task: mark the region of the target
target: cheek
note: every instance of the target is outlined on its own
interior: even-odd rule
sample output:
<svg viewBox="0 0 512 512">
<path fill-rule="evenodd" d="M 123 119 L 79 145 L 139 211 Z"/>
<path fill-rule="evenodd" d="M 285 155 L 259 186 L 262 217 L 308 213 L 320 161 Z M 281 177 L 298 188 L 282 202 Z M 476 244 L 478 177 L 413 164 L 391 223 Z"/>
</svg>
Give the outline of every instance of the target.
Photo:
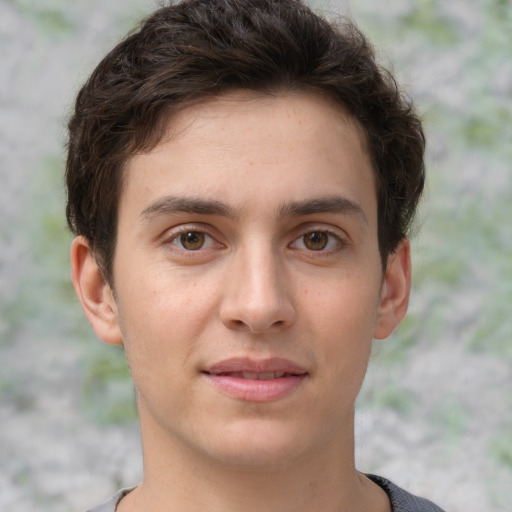
<svg viewBox="0 0 512 512">
<path fill-rule="evenodd" d="M 119 296 L 118 309 L 125 350 L 136 387 L 156 384 L 163 374 L 174 374 L 176 379 L 180 378 L 181 373 L 190 366 L 191 357 L 198 339 L 213 316 L 212 311 L 215 307 L 215 297 L 200 291 L 196 281 L 178 282 L 159 276 L 149 274 L 148 279 L 126 282 Z"/>
<path fill-rule="evenodd" d="M 309 336 L 319 344 L 318 352 L 325 361 L 321 361 L 334 372 L 360 371 L 365 368 L 373 340 L 373 335 L 377 318 L 380 290 L 377 279 L 361 279 L 357 275 L 351 279 L 344 279 L 337 281 L 330 281 L 329 286 L 325 286 L 314 291 L 310 289 L 304 294 L 301 309 L 308 312 L 304 314 L 304 320 L 305 328 L 311 331 Z M 337 361 L 336 366 L 330 365 L 328 361 Z"/>
<path fill-rule="evenodd" d="M 305 311 L 309 310 L 312 317 L 316 319 L 317 327 L 325 329 L 333 329 L 340 333 L 347 330 L 373 333 L 373 329 L 377 316 L 381 290 L 379 280 L 370 276 L 358 275 L 351 275 L 337 279 L 333 279 L 323 285 L 313 288 L 307 287 L 302 295 L 301 308 Z"/>
</svg>

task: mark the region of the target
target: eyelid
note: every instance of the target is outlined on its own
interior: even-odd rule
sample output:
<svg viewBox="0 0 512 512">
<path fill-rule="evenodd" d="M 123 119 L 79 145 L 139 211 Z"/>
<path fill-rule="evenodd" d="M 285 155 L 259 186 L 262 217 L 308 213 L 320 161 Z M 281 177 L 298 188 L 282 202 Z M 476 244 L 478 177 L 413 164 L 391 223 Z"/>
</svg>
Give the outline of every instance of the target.
<svg viewBox="0 0 512 512">
<path fill-rule="evenodd" d="M 171 245 L 178 250 L 189 253 L 197 253 L 208 249 L 215 245 L 220 246 L 225 246 L 218 239 L 218 237 L 212 233 L 212 229 L 209 229 L 207 225 L 203 224 L 182 224 L 169 229 L 164 234 L 162 238 L 164 245 Z M 193 232 L 200 233 L 211 239 L 212 242 L 208 244 L 208 247 L 192 250 L 181 247 L 174 243 L 182 235 L 189 232 Z"/>
<path fill-rule="evenodd" d="M 312 223 L 300 226 L 294 231 L 293 240 L 287 245 L 293 249 L 301 250 L 313 253 L 322 254 L 327 254 L 335 252 L 342 249 L 351 243 L 349 235 L 345 231 L 340 228 L 329 225 L 320 225 Z M 211 228 L 208 224 L 196 223 L 176 225 L 165 231 L 161 238 L 164 245 L 172 245 L 176 250 L 190 254 L 193 253 L 199 253 L 215 246 L 219 248 L 226 247 L 225 243 L 219 241 L 220 236 L 217 231 Z M 334 238 L 337 242 L 336 247 L 328 249 L 316 250 L 292 247 L 295 243 L 299 241 L 306 235 L 314 232 L 327 233 L 329 237 Z M 181 247 L 173 243 L 183 234 L 189 232 L 194 232 L 201 233 L 212 240 L 208 247 L 192 250 Z"/>
<path fill-rule="evenodd" d="M 340 250 L 351 243 L 347 234 L 343 231 L 341 229 L 328 226 L 310 225 L 302 227 L 296 234 L 294 240 L 288 245 L 293 249 L 306 251 L 310 253 L 321 255 L 329 254 Z M 304 247 L 303 248 L 293 247 L 293 245 L 302 240 L 305 235 L 316 232 L 321 233 L 325 233 L 330 237 L 334 238 L 337 242 L 336 247 L 328 249 L 315 250 Z"/>
<path fill-rule="evenodd" d="M 176 234 L 171 240 L 171 244 L 177 247 L 181 250 L 189 252 L 196 252 L 208 249 L 215 243 L 215 239 L 207 233 L 196 231 L 189 230 Z M 201 247 L 195 249 L 191 249 L 183 246 L 182 237 L 190 233 L 196 233 L 201 235 L 205 238 L 203 238 Z"/>
</svg>

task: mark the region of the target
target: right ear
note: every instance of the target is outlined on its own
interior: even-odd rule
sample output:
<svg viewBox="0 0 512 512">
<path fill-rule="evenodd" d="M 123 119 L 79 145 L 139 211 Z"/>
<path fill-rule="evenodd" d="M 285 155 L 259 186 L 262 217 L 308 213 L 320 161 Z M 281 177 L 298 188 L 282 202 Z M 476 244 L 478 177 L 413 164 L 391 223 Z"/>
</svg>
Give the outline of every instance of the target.
<svg viewBox="0 0 512 512">
<path fill-rule="evenodd" d="M 87 318 L 99 338 L 106 343 L 116 345 L 122 345 L 123 341 L 118 316 L 118 310 L 111 287 L 106 281 L 98 265 L 87 240 L 82 236 L 77 236 L 72 242 L 70 251 L 71 267 L 71 275 L 74 288 Z"/>
</svg>

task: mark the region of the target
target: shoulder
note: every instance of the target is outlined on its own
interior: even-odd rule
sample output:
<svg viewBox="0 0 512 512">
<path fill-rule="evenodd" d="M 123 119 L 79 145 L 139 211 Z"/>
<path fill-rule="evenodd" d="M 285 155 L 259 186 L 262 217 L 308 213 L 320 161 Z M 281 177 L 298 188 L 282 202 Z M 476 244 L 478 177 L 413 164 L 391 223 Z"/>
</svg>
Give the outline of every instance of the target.
<svg viewBox="0 0 512 512">
<path fill-rule="evenodd" d="M 127 489 L 123 489 L 117 492 L 110 500 L 103 504 L 88 510 L 87 512 L 115 512 L 116 508 L 118 504 L 124 496 L 134 489 L 129 488 Z"/>
<path fill-rule="evenodd" d="M 392 512 L 444 512 L 442 509 L 427 499 L 418 497 L 413 495 L 384 478 L 379 476 L 367 474 L 366 476 L 383 489 L 387 494 L 390 500 L 392 507 Z"/>
</svg>

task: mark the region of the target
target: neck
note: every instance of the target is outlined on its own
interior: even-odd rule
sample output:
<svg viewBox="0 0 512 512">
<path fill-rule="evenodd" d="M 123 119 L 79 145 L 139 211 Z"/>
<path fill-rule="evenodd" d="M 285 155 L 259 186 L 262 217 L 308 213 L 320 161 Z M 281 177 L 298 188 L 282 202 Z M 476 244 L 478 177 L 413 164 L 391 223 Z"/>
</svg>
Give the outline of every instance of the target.
<svg viewBox="0 0 512 512">
<path fill-rule="evenodd" d="M 355 470 L 354 462 L 353 415 L 347 430 L 333 442 L 321 447 L 311 456 L 305 455 L 285 462 L 256 467 L 221 463 L 195 451 L 156 426 L 151 420 L 141 415 L 141 427 L 144 456 L 144 479 L 141 485 L 123 499 L 118 508 L 118 512 L 137 512 L 145 510 L 156 512 L 176 512 L 186 510 L 190 512 L 261 512 L 303 512 L 317 510 L 337 512 L 371 510 L 377 512 L 389 512 L 389 503 L 383 491 Z"/>
</svg>

